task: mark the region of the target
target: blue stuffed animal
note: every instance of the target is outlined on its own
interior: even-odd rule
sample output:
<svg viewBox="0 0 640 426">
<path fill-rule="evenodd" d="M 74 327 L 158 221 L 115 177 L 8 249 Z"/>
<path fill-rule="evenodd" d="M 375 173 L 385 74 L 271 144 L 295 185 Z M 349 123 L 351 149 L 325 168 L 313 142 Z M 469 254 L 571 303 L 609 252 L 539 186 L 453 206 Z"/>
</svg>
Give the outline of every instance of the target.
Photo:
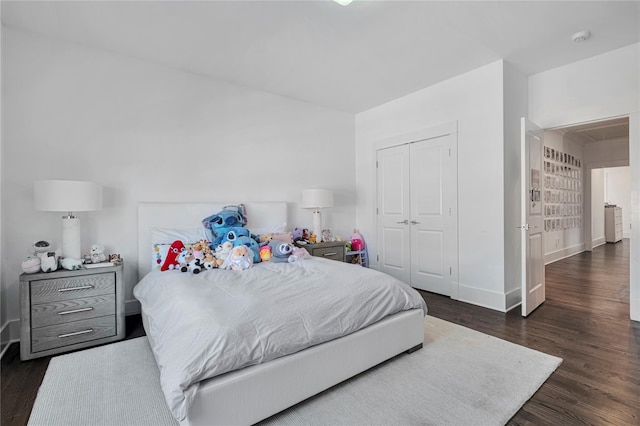
<svg viewBox="0 0 640 426">
<path fill-rule="evenodd" d="M 237 246 L 236 241 L 239 237 L 243 236 L 250 237 L 250 232 L 248 229 L 240 227 L 231 227 L 228 231 L 223 237 L 221 243 L 229 241 L 235 246 Z"/>
<path fill-rule="evenodd" d="M 202 220 L 202 224 L 209 235 L 209 240 L 212 241 L 212 247 L 215 247 L 221 243 L 228 231 L 235 227 L 243 227 L 248 222 L 245 214 L 244 205 L 241 204 L 236 206 L 225 206 L 221 211 Z"/>
<path fill-rule="evenodd" d="M 250 248 L 253 253 L 253 263 L 258 263 L 262 261 L 260 254 L 260 247 L 258 243 L 254 239 L 249 236 L 242 235 L 242 236 L 237 237 L 234 243 L 234 248 L 241 245 L 245 245 Z"/>
</svg>

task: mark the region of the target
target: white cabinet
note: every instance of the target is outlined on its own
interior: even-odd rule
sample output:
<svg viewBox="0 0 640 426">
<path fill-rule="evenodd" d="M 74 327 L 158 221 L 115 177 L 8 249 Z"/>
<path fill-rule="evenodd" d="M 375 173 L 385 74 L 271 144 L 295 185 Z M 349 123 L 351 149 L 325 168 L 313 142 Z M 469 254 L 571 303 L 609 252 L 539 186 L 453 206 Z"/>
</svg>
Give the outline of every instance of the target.
<svg viewBox="0 0 640 426">
<path fill-rule="evenodd" d="M 377 155 L 377 191 L 378 239 L 379 247 L 378 266 L 380 270 L 420 289 L 450 296 L 456 295 L 457 289 L 457 175 L 455 144 L 455 133 L 378 150 Z"/>
<path fill-rule="evenodd" d="M 623 235 L 623 231 L 622 208 L 613 206 L 606 206 L 605 209 L 605 238 L 606 242 L 615 243 L 621 240 Z"/>
</svg>

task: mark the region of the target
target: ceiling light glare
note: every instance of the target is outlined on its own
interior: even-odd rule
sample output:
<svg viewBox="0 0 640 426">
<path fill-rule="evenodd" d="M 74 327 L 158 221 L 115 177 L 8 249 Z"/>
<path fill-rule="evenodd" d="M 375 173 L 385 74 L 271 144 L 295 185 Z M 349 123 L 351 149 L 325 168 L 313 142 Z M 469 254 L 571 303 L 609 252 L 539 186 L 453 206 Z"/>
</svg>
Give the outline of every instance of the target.
<svg viewBox="0 0 640 426">
<path fill-rule="evenodd" d="M 590 32 L 585 30 L 586 31 L 580 31 L 572 35 L 572 40 L 575 42 L 583 42 L 589 39 L 591 35 L 591 33 Z"/>
<path fill-rule="evenodd" d="M 348 6 L 354 0 L 332 0 L 335 2 L 343 6 Z"/>
</svg>

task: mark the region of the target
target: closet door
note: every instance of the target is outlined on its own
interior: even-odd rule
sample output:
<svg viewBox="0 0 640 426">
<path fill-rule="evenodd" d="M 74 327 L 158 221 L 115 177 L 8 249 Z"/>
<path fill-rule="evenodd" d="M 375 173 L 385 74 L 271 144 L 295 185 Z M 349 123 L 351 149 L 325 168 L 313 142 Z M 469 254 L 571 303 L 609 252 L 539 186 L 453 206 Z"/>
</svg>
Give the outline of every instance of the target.
<svg viewBox="0 0 640 426">
<path fill-rule="evenodd" d="M 409 145 L 401 145 L 377 151 L 377 203 L 379 247 L 378 269 L 409 284 L 411 283 L 409 205 L 409 182 L 410 178 L 409 161 Z"/>
<path fill-rule="evenodd" d="M 446 135 L 437 138 L 421 141 L 410 144 L 410 183 L 411 269 L 411 285 L 420 289 L 445 295 L 458 297 L 454 292 L 457 279 L 457 236 L 456 205 L 457 169 L 455 159 L 454 135 Z"/>
</svg>

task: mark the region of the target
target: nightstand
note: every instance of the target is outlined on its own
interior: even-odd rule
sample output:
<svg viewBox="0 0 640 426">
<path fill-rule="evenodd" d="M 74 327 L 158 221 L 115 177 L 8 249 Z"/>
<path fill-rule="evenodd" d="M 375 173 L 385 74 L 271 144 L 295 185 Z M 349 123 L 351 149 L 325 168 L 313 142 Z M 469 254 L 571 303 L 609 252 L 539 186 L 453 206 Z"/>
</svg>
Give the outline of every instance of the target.
<svg viewBox="0 0 640 426">
<path fill-rule="evenodd" d="M 300 244 L 296 243 L 297 246 L 304 248 L 313 256 L 322 257 L 333 260 L 336 260 L 344 262 L 346 261 L 346 247 L 344 241 L 335 241 L 333 242 L 326 242 L 311 244 Z"/>
<path fill-rule="evenodd" d="M 20 358 L 24 360 L 75 350 L 123 339 L 125 335 L 125 320 L 123 276 L 123 265 L 71 271 L 63 269 L 48 273 L 24 274 L 20 275 L 21 331 Z"/>
</svg>

